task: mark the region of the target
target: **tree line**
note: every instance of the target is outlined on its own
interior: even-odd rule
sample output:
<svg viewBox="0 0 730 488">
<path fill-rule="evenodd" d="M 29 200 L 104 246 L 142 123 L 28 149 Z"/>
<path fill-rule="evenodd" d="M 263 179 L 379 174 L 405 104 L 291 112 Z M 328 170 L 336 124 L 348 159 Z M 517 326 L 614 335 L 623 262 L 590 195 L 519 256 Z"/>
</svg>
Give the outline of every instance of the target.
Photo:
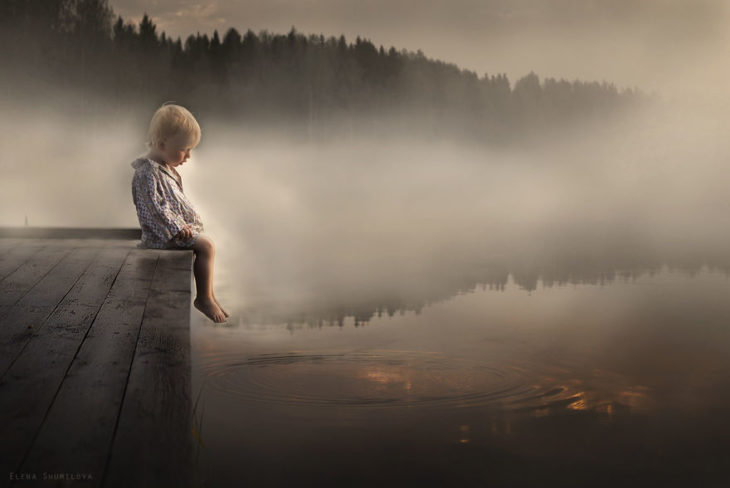
<svg viewBox="0 0 730 488">
<path fill-rule="evenodd" d="M 183 41 L 157 32 L 157 26 L 146 13 L 138 25 L 115 15 L 107 0 L 3 0 L 0 4 L 0 55 L 5 68 L 0 77 L 5 93 L 18 93 L 44 86 L 79 96 L 84 113 L 156 106 L 168 99 L 188 106 L 196 114 L 260 124 L 287 123 L 315 135 L 332 126 L 351 132 L 389 130 L 399 127 L 447 135 L 460 135 L 490 141 L 503 141 L 613 117 L 652 98 L 637 89 L 618 89 L 613 83 L 543 79 L 533 71 L 511 84 L 505 73 L 479 75 L 454 64 L 425 57 L 422 51 L 377 47 L 371 41 L 358 36 L 352 43 L 343 36 L 306 35 L 293 28 L 285 34 L 229 28 L 224 35 L 191 34 Z"/>
</svg>

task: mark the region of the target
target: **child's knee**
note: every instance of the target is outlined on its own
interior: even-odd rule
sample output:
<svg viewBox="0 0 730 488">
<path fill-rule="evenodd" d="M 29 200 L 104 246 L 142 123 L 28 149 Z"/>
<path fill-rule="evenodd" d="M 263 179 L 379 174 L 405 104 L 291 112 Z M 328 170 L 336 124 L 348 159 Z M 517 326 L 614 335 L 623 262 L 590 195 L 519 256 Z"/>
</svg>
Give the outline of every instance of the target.
<svg viewBox="0 0 730 488">
<path fill-rule="evenodd" d="M 207 236 L 201 233 L 196 240 L 194 247 L 195 250 L 201 252 L 209 254 L 213 254 L 215 251 L 215 245 L 213 241 Z"/>
</svg>

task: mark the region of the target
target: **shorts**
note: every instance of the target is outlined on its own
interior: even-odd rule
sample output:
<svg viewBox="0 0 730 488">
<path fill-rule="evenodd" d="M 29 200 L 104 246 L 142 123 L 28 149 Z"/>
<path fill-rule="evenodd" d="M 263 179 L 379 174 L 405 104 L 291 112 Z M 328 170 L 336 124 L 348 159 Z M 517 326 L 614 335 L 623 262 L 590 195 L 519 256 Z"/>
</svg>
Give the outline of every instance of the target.
<svg viewBox="0 0 730 488">
<path fill-rule="evenodd" d="M 165 249 L 191 249 L 195 243 L 200 233 L 195 233 L 192 238 L 186 240 L 178 238 L 173 238 L 165 244 Z"/>
</svg>

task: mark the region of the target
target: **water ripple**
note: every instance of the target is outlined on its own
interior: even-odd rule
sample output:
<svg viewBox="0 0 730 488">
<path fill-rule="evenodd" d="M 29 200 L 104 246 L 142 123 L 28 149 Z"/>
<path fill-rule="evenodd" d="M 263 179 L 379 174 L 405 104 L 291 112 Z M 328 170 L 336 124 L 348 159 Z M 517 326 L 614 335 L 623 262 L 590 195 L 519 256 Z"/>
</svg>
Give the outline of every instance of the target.
<svg viewBox="0 0 730 488">
<path fill-rule="evenodd" d="M 541 380 L 536 372 L 545 368 L 523 363 L 516 365 L 502 359 L 498 361 L 467 359 L 426 351 L 376 350 L 364 352 L 353 351 L 320 353 L 295 351 L 284 354 L 261 354 L 241 359 L 240 354 L 215 352 L 203 354 L 201 368 L 208 386 L 228 396 L 243 400 L 275 405 L 290 405 L 318 407 L 330 406 L 354 408 L 399 408 L 406 407 L 429 408 L 495 407 L 518 411 L 548 408 L 552 406 L 565 406 L 580 400 L 580 396 L 551 381 Z"/>
</svg>

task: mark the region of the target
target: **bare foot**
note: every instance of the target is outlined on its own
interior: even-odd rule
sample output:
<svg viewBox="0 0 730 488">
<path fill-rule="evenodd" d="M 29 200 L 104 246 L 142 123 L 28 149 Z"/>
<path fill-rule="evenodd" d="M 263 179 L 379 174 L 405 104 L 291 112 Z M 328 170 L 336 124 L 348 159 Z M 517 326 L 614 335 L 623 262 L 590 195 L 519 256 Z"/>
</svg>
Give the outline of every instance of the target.
<svg viewBox="0 0 730 488">
<path fill-rule="evenodd" d="M 216 295 L 213 295 L 213 299 L 216 304 L 217 304 L 219 308 L 223 313 L 226 317 L 226 318 L 230 317 L 230 315 L 227 310 L 224 309 L 220 304 L 215 296 Z"/>
<path fill-rule="evenodd" d="M 226 317 L 213 300 L 209 299 L 201 298 L 196 298 L 194 301 L 194 306 L 205 315 L 212 320 L 217 323 L 226 322 Z"/>
</svg>

